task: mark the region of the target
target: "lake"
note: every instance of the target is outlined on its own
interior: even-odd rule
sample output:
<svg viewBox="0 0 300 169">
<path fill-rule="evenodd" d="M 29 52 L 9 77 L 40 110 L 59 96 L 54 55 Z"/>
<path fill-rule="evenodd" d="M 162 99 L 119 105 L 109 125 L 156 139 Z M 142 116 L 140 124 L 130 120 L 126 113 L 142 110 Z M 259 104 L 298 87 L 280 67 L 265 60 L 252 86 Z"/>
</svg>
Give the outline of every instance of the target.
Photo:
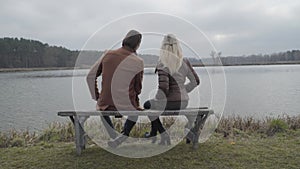
<svg viewBox="0 0 300 169">
<path fill-rule="evenodd" d="M 227 116 L 233 115 L 250 116 L 257 118 L 262 118 L 268 116 L 288 115 L 293 116 L 300 114 L 300 65 L 270 65 L 268 66 L 235 66 L 220 68 L 210 67 L 195 68 L 201 80 L 201 85 L 190 94 L 190 98 L 189 107 L 207 106 L 217 110 L 217 113 Z M 52 71 L 12 72 L 4 73 L 0 73 L 0 131 L 4 131 L 12 128 L 39 131 L 46 127 L 50 122 L 68 120 L 57 117 L 57 112 L 61 110 L 84 109 L 91 110 L 95 109 L 95 103 L 91 98 L 85 80 L 85 75 L 88 70 L 78 70 L 73 74 L 73 70 L 54 70 Z M 153 73 L 153 69 L 148 69 L 145 69 L 142 94 L 140 100 L 143 102 L 153 96 L 155 92 L 153 89 L 157 88 L 157 76 Z"/>
</svg>

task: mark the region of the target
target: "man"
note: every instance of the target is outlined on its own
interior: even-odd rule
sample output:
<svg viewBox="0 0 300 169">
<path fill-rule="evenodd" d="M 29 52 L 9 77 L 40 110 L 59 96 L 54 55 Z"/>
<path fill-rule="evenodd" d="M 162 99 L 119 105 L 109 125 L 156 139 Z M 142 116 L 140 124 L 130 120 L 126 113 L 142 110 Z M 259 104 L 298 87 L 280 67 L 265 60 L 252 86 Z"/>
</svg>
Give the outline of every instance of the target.
<svg viewBox="0 0 300 169">
<path fill-rule="evenodd" d="M 106 51 L 103 55 L 92 67 L 87 76 L 87 81 L 92 98 L 97 101 L 97 110 L 105 111 L 140 110 L 139 105 L 140 107 L 138 95 L 141 93 L 144 65 L 143 60 L 137 56 L 136 51 L 140 46 L 142 35 L 138 32 L 134 30 L 130 30 L 122 41 L 122 47 L 118 49 Z M 107 142 L 110 147 L 116 147 L 122 143 L 129 135 L 130 132 L 137 120 L 138 116 L 129 116 L 124 125 L 124 128 L 121 135 L 118 137 L 113 125 L 109 116 L 103 116 L 101 118 L 110 136 L 115 140 Z M 101 90 L 100 95 L 98 91 L 97 78 L 102 74 Z"/>
</svg>

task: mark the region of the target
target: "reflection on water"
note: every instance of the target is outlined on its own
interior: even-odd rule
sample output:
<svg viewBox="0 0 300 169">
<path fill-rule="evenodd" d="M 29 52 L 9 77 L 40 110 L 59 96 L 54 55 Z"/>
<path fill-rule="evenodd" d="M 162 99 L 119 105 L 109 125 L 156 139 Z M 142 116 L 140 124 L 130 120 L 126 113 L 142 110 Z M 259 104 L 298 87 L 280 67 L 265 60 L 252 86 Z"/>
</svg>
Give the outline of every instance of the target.
<svg viewBox="0 0 300 169">
<path fill-rule="evenodd" d="M 1 86 L 0 91 L 0 131 L 12 128 L 35 130 L 40 130 L 48 125 L 49 122 L 56 121 L 64 121 L 69 120 L 57 117 L 58 110 L 67 110 L 74 109 L 72 94 L 72 76 L 75 76 L 73 80 L 75 84 L 82 87 L 74 93 L 74 99 L 81 102 L 79 108 L 90 109 L 95 109 L 95 103 L 91 98 L 88 91 L 85 80 L 86 70 L 79 70 L 75 72 L 72 70 L 58 70 L 56 71 L 44 71 L 22 72 L 0 73 L 0 82 Z M 275 66 L 246 66 L 224 67 L 227 82 L 226 99 L 224 114 L 226 116 L 234 114 L 236 115 L 260 117 L 271 116 L 276 116 L 284 114 L 292 115 L 296 115 L 300 114 L 300 65 L 277 65 Z M 190 95 L 190 100 L 189 107 L 206 106 L 211 106 L 212 85 L 206 70 L 213 69 L 213 67 L 195 68 L 201 80 L 201 84 L 198 90 L 194 90 Z M 146 68 L 145 73 L 141 98 L 142 102 L 153 97 L 157 84 L 157 77 L 154 73 L 154 69 Z M 213 90 L 215 95 L 222 92 L 218 88 L 216 84 Z M 220 72 L 215 71 L 213 76 L 217 77 Z M 200 97 L 198 96 L 199 91 Z"/>
</svg>

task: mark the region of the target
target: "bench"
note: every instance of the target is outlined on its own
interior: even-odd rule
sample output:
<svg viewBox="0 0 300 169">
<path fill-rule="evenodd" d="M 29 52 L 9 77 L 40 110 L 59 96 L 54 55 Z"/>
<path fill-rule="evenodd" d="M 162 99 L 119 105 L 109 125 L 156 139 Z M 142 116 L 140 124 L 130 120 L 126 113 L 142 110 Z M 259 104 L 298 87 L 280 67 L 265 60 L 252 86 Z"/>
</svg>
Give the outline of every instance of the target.
<svg viewBox="0 0 300 169">
<path fill-rule="evenodd" d="M 149 116 L 147 115 L 156 116 L 175 116 L 184 115 L 188 117 L 194 117 L 194 125 L 189 131 L 187 135 L 191 141 L 194 149 L 198 149 L 198 142 L 200 133 L 200 129 L 202 129 L 205 122 L 208 116 L 214 113 L 213 110 L 209 109 L 206 107 L 202 107 L 198 108 L 189 108 L 181 110 L 167 110 L 163 111 L 156 110 L 134 111 L 62 111 L 58 112 L 58 116 L 65 117 L 69 117 L 74 124 L 75 132 L 75 138 L 76 152 L 79 156 L 85 147 L 87 140 L 87 136 L 84 130 L 83 123 L 84 122 L 80 121 L 81 118 L 86 119 L 91 116 L 129 116 L 127 115 L 136 116 Z"/>
</svg>

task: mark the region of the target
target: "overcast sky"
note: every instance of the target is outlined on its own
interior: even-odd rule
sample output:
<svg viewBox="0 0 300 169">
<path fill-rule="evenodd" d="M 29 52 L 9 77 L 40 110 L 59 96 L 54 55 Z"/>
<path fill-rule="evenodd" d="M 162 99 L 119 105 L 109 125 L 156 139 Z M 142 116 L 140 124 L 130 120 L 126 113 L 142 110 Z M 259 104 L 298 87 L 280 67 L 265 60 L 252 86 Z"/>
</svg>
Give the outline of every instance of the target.
<svg viewBox="0 0 300 169">
<path fill-rule="evenodd" d="M 77 1 L 71 0 L 50 1 L 36 0 L 0 0 L 0 37 L 21 37 L 38 40 L 51 45 L 56 45 L 63 46 L 70 49 L 82 49 L 85 43 L 85 49 L 103 50 L 113 46 L 118 47 L 120 41 L 129 29 L 136 29 L 144 34 L 143 42 L 140 51 L 142 53 L 154 53 L 159 49 L 163 34 L 172 33 L 176 35 L 182 42 L 186 55 L 192 55 L 188 50 L 193 51 L 203 56 L 207 55 L 212 48 L 209 39 L 217 50 L 222 52 L 224 56 L 231 55 L 244 55 L 263 53 L 272 53 L 300 48 L 300 0 L 235 0 L 231 1 L 197 0 L 153 0 L 149 1 L 137 0 L 129 0 L 125 1 L 109 0 Z"/>
</svg>

